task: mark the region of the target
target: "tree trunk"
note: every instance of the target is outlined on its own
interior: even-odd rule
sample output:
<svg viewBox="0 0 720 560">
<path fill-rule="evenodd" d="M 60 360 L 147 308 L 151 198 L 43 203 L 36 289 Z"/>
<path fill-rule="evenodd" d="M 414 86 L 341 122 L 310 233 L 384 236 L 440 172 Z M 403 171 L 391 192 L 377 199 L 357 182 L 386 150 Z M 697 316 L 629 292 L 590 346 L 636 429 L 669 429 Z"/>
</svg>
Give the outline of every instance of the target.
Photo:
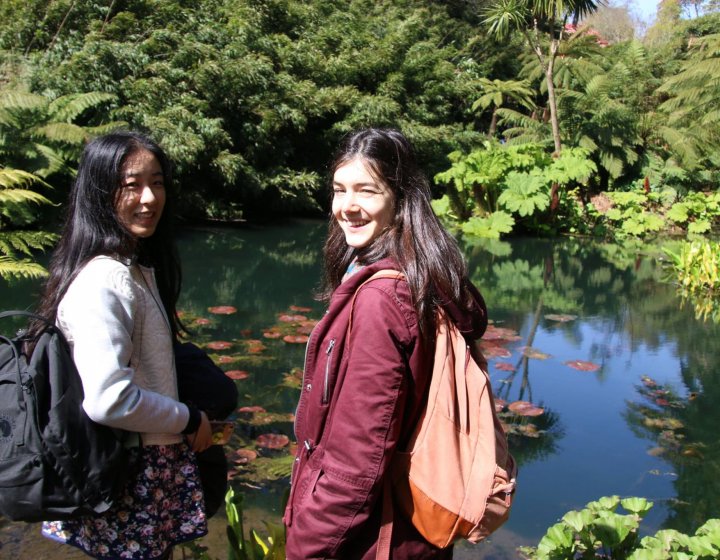
<svg viewBox="0 0 720 560">
<path fill-rule="evenodd" d="M 497 119 L 498 121 L 497 112 L 497 107 L 495 107 L 492 114 L 491 121 L 488 133 L 488 137 L 492 139 L 495 135 L 497 126 Z"/>
<path fill-rule="evenodd" d="M 553 39 L 550 46 L 550 53 L 545 70 L 546 78 L 546 82 L 548 90 L 548 102 L 550 110 L 550 117 L 555 150 L 555 154 L 559 155 L 562 149 L 557 108 L 557 104 L 554 86 L 554 63 L 559 44 L 558 39 Z"/>
</svg>

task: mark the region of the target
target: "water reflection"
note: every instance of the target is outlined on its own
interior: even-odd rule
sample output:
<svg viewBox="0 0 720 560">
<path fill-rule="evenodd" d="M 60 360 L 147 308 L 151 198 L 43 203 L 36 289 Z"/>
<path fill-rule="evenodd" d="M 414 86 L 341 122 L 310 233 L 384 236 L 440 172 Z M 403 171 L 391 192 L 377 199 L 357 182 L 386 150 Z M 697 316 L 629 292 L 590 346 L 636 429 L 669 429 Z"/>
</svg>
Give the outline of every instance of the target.
<svg viewBox="0 0 720 560">
<path fill-rule="evenodd" d="M 534 545 L 547 528 L 566 512 L 604 495 L 644 496 L 657 503 L 642 526 L 651 533 L 665 526 L 691 532 L 709 517 L 720 517 L 720 449 L 717 426 L 720 421 L 720 334 L 718 325 L 699 323 L 690 308 L 681 309 L 673 286 L 661 282 L 660 250 L 637 244 L 623 246 L 576 239 L 542 240 L 519 239 L 510 241 L 485 241 L 465 245 L 472 278 L 484 294 L 494 326 L 516 332 L 517 338 L 503 343 L 504 353 L 489 358 L 491 379 L 497 394 L 508 401 L 528 400 L 546 409 L 536 422 L 541 437 L 512 437 L 512 449 L 521 462 L 518 495 L 509 523 L 486 545 L 475 548 L 459 547 L 457 558 L 515 558 L 514 545 Z M 212 318 L 212 327 L 195 329 L 195 335 L 220 340 L 261 339 L 269 350 L 246 364 L 248 379 L 240 380 L 241 406 L 260 405 L 270 413 L 285 415 L 293 413 L 298 391 L 286 383 L 288 374 L 303 364 L 303 346 L 265 340 L 262 335 L 292 306 L 309 307 L 308 318 L 319 319 L 324 308 L 311 297 L 319 279 L 324 223 L 300 222 L 266 228 L 188 230 L 179 238 L 184 270 L 184 288 L 180 306 L 190 317 L 207 317 L 210 306 L 231 305 L 239 310 L 232 316 Z M 253 483 L 258 489 L 242 486 L 252 527 L 261 528 L 261 518 L 279 519 L 279 493 L 287 484 L 284 478 L 273 484 Z M 23 557 L 37 550 L 38 533 L 10 525 L 0 529 L 0 551 Z M 32 282 L 0 286 L 0 308 L 29 307 L 37 287 Z M 670 406 L 648 398 L 646 376 L 674 397 Z M 292 434 L 290 421 L 276 421 L 270 428 Z M 215 540 L 222 541 L 222 520 L 214 524 Z M 594 371 L 580 371 L 567 364 L 592 364 Z M 673 419 L 678 423 L 654 424 L 646 418 Z M 258 429 L 252 426 L 242 437 L 254 438 Z M 679 443 L 670 444 L 670 430 Z M 220 547 L 214 557 L 226 556 Z"/>
</svg>

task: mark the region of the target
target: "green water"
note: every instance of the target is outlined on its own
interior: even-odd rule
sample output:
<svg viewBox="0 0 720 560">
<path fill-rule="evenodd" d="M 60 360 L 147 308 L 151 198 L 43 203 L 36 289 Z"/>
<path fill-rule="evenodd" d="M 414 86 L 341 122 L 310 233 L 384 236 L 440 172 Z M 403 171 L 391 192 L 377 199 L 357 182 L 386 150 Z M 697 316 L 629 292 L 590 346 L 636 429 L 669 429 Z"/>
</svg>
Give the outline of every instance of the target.
<svg viewBox="0 0 720 560">
<path fill-rule="evenodd" d="M 720 450 L 717 426 L 720 422 L 720 346 L 719 327 L 696 320 L 692 306 L 682 306 L 672 286 L 660 281 L 664 269 L 652 247 L 641 245 L 629 247 L 572 239 L 548 241 L 518 239 L 510 242 L 487 242 L 465 248 L 473 280 L 485 296 L 493 325 L 517 331 L 519 340 L 503 344 L 506 353 L 489 359 L 494 391 L 506 400 L 528 400 L 546 409 L 538 423 L 540 438 L 511 437 L 512 450 L 520 462 L 519 489 L 509 522 L 487 542 L 477 547 L 458 546 L 456 558 L 517 558 L 514 547 L 535 543 L 565 512 L 604 495 L 645 496 L 656 503 L 641 526 L 645 533 L 668 527 L 692 532 L 709 517 L 720 517 Z M 270 412 L 293 413 L 298 391 L 283 385 L 285 374 L 302 365 L 304 346 L 262 336 L 296 305 L 310 310 L 301 312 L 312 320 L 322 317 L 323 307 L 311 297 L 319 277 L 324 223 L 297 222 L 283 226 L 235 229 L 198 229 L 184 232 L 179 241 L 184 269 L 184 289 L 180 306 L 188 318 L 209 318 L 212 325 L 195 330 L 202 340 L 260 340 L 266 349 L 237 366 L 249 373 L 247 379 L 237 381 L 240 392 L 240 406 L 260 405 Z M 37 537 L 37 527 L 6 523 L 0 530 L 0 556 L 76 558 L 83 557 Z M 261 518 L 278 521 L 280 496 L 286 481 L 271 483 L 253 482 L 237 486 L 246 495 L 249 524 L 262 530 Z M 31 306 L 38 283 L 0 284 L 0 309 Z M 214 558 L 225 558 L 222 516 L 214 518 L 208 543 Z M 290 421 L 277 421 L 268 426 L 248 429 L 241 435 L 250 439 L 265 431 L 291 433 Z M 234 306 L 238 312 L 226 316 L 212 315 L 207 308 L 220 305 Z M 599 366 L 596 371 L 580 371 L 566 365 L 576 359 Z M 672 430 L 662 423 L 673 418 Z"/>
</svg>

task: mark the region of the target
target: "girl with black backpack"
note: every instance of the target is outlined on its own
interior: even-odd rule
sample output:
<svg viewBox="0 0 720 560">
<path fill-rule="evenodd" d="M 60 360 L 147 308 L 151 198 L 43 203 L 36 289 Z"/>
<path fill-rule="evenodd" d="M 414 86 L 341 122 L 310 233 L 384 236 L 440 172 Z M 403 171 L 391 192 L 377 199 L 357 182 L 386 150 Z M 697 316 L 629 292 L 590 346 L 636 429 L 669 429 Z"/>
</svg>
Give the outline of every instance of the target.
<svg viewBox="0 0 720 560">
<path fill-rule="evenodd" d="M 77 547 L 94 558 L 169 558 L 174 545 L 207 534 L 206 516 L 195 454 L 208 448 L 212 442 L 210 423 L 204 412 L 179 402 L 172 343 L 180 328 L 175 306 L 180 291 L 180 266 L 171 231 L 170 210 L 174 198 L 170 164 L 162 149 L 148 137 L 135 132 L 119 132 L 97 137 L 85 147 L 70 197 L 69 207 L 61 237 L 52 258 L 38 313 L 55 321 L 69 341 L 83 385 L 85 411 L 96 422 L 136 434 L 136 445 L 132 450 L 134 467 L 121 495 L 104 514 L 43 523 L 42 535 Z"/>
</svg>

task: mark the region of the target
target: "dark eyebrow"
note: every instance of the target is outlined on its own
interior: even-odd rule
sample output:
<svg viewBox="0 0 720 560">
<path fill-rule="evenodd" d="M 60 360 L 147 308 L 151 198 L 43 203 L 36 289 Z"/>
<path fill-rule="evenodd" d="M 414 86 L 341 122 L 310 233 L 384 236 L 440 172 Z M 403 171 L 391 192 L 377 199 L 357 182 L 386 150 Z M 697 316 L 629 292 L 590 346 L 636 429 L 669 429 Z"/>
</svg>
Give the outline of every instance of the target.
<svg viewBox="0 0 720 560">
<path fill-rule="evenodd" d="M 126 173 L 123 178 L 128 178 L 137 177 L 141 175 L 141 173 Z M 158 171 L 151 174 L 154 178 L 156 176 L 160 176 L 164 177 L 164 173 L 162 171 Z"/>
<path fill-rule="evenodd" d="M 378 184 L 374 182 L 363 182 L 361 183 L 353 183 L 352 186 L 357 186 L 364 187 L 364 186 L 380 188 Z M 333 185 L 345 186 L 343 185 L 345 184 L 335 181 L 333 181 Z"/>
</svg>

